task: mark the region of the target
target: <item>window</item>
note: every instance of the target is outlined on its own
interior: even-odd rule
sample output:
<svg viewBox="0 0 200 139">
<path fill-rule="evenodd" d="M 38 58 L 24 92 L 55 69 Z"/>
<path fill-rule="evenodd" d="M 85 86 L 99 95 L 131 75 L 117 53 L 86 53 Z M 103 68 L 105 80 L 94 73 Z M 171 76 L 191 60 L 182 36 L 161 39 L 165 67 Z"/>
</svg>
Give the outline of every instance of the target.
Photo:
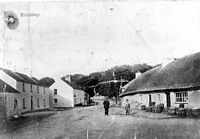
<svg viewBox="0 0 200 139">
<path fill-rule="evenodd" d="M 76 95 L 73 96 L 76 97 Z"/>
<path fill-rule="evenodd" d="M 43 92 L 45 95 L 45 87 L 43 87 Z"/>
<path fill-rule="evenodd" d="M 17 108 L 18 104 L 18 103 L 17 99 L 14 99 L 14 109 Z"/>
<path fill-rule="evenodd" d="M 25 85 L 26 84 L 22 83 L 22 89 L 25 93 Z"/>
<path fill-rule="evenodd" d="M 39 93 L 39 86 L 37 86 L 37 93 Z"/>
<path fill-rule="evenodd" d="M 26 109 L 25 102 L 25 98 L 23 98 L 23 109 Z"/>
<path fill-rule="evenodd" d="M 54 89 L 54 95 L 57 95 L 57 89 Z"/>
<path fill-rule="evenodd" d="M 37 107 L 40 107 L 39 102 L 39 98 L 37 98 Z"/>
<path fill-rule="evenodd" d="M 31 83 L 30 88 L 31 92 L 33 92 L 32 84 Z"/>
<path fill-rule="evenodd" d="M 176 99 L 176 103 L 187 103 L 188 101 L 188 92 L 178 92 L 180 93 L 175 93 Z"/>
<path fill-rule="evenodd" d="M 44 103 L 44 107 L 46 107 L 46 103 L 44 98 L 43 103 Z"/>
<path fill-rule="evenodd" d="M 57 103 L 57 99 L 54 99 L 54 103 Z"/>
</svg>

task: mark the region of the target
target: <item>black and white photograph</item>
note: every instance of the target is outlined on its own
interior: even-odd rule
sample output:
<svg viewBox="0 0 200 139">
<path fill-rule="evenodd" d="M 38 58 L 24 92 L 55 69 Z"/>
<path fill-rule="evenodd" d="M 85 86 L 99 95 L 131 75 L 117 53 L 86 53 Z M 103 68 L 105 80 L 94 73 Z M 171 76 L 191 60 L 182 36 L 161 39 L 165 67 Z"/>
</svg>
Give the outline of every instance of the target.
<svg viewBox="0 0 200 139">
<path fill-rule="evenodd" d="M 0 0 L 0 127 L 0 139 L 200 139 L 200 1 L 196 0 L 59 0 L 51 1 L 45 0 L 13 1 Z"/>
</svg>

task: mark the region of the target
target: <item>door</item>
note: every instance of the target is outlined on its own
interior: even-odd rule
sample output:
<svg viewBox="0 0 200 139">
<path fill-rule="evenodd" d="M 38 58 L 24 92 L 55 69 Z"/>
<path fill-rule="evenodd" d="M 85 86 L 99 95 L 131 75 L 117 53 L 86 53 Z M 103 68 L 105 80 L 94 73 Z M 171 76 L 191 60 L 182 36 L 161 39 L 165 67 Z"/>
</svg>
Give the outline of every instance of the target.
<svg viewBox="0 0 200 139">
<path fill-rule="evenodd" d="M 31 112 L 33 109 L 33 96 L 31 96 Z"/>
<path fill-rule="evenodd" d="M 167 107 L 171 107 L 170 94 L 170 92 L 168 92 L 167 91 L 166 96 Z"/>
<path fill-rule="evenodd" d="M 0 119 L 2 119 L 6 117 L 6 112 L 5 101 L 5 97 L 0 97 Z"/>
<path fill-rule="evenodd" d="M 151 106 L 151 100 L 152 102 L 151 98 L 151 95 L 149 95 L 149 106 Z"/>
</svg>

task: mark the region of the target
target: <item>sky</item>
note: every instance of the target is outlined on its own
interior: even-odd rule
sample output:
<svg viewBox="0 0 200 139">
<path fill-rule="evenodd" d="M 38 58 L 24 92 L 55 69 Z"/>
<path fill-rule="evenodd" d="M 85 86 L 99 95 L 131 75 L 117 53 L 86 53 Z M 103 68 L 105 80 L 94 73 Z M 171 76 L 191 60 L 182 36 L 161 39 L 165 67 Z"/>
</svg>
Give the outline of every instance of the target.
<svg viewBox="0 0 200 139">
<path fill-rule="evenodd" d="M 28 74 L 32 71 L 32 75 L 40 79 L 47 76 L 52 77 L 60 77 L 65 75 L 78 73 L 83 74 L 87 74 L 98 71 L 102 71 L 118 65 L 130 64 L 147 63 L 153 65 L 165 62 L 174 58 L 179 58 L 194 53 L 200 52 L 200 2 L 196 1 L 186 1 L 152 0 L 148 1 L 142 0 L 123 0 L 119 1 L 103 0 L 96 1 L 92 0 L 71 1 L 62 2 L 42 2 L 0 3 L 1 16 L 0 21 L 0 55 L 1 57 L 0 66 Z M 13 11 L 19 19 L 19 24 L 17 28 L 13 30 L 9 29 L 4 22 L 4 11 Z M 6 60 L 3 62 L 3 57 Z"/>
</svg>

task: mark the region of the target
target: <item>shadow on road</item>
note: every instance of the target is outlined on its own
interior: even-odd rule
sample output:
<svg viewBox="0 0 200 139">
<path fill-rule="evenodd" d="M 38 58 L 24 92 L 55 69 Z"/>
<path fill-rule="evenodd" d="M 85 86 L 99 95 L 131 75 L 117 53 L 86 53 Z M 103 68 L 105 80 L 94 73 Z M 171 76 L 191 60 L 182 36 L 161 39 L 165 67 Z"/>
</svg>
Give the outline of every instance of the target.
<svg viewBox="0 0 200 139">
<path fill-rule="evenodd" d="M 22 117 L 16 119 L 12 118 L 13 119 L 6 120 L 2 123 L 0 125 L 0 133 L 10 133 L 15 132 L 21 129 L 22 128 L 26 127 L 30 125 L 38 123 L 44 119 L 48 118 L 56 113 L 47 113 L 45 114 L 34 115 L 30 116 Z"/>
</svg>

